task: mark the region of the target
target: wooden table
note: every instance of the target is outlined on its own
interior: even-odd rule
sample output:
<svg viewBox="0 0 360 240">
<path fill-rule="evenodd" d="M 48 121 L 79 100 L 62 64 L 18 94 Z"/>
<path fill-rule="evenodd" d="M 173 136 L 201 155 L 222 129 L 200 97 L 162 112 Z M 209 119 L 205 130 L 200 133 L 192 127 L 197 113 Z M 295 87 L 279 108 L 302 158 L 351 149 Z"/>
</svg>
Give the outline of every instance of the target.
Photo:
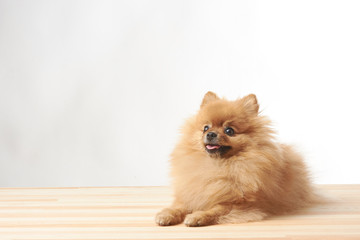
<svg viewBox="0 0 360 240">
<path fill-rule="evenodd" d="M 0 188 L 0 240 L 13 239 L 95 239 L 99 240 L 114 239 L 242 239 L 352 239 L 360 239 L 360 185 L 323 185 L 318 187 L 326 194 L 333 197 L 337 202 L 308 209 L 296 215 L 276 217 L 260 222 L 230 225 L 220 225 L 196 228 L 185 227 L 183 224 L 170 227 L 160 227 L 155 225 L 153 215 L 171 202 L 171 190 L 167 187 L 114 187 L 92 188 Z"/>
</svg>

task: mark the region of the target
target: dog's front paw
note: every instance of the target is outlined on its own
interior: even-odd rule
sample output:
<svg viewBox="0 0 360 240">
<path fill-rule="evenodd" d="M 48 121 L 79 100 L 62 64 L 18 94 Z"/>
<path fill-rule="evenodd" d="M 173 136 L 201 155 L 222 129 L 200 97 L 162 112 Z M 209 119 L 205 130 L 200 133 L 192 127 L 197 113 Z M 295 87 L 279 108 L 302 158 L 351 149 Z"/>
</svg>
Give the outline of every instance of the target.
<svg viewBox="0 0 360 240">
<path fill-rule="evenodd" d="M 177 209 L 173 209 L 167 208 L 165 209 L 164 209 L 156 215 L 155 220 L 156 224 L 157 224 L 161 226 L 166 226 L 178 224 L 182 222 L 183 220 L 183 215 L 181 211 Z"/>
<path fill-rule="evenodd" d="M 214 224 L 214 218 L 211 216 L 202 211 L 198 211 L 191 214 L 187 215 L 184 222 L 186 226 L 191 227 L 207 226 L 208 225 Z"/>
<path fill-rule="evenodd" d="M 156 215 L 155 220 L 156 224 L 160 225 L 161 226 L 167 226 L 172 225 L 172 224 L 174 217 L 171 215 L 167 213 L 163 212 L 160 212 Z"/>
</svg>

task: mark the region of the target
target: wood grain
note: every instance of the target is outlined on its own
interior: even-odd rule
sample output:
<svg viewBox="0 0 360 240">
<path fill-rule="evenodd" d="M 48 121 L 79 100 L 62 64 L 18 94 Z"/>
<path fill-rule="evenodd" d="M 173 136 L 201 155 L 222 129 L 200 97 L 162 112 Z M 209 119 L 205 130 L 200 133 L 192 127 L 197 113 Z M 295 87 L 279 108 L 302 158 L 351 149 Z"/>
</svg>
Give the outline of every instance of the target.
<svg viewBox="0 0 360 240">
<path fill-rule="evenodd" d="M 15 239 L 19 240 L 48 239 L 90 239 L 94 240 L 121 239 L 265 239 L 269 240 L 274 239 L 298 240 L 307 239 L 360 239 L 360 185 L 323 185 L 318 188 L 326 195 L 332 198 L 332 202 L 308 209 L 293 215 L 274 217 L 261 222 L 242 224 L 208 226 L 210 227 L 192 228 L 186 227 L 182 224 L 170 227 L 160 227 L 155 225 L 153 215 L 171 202 L 171 190 L 167 187 L 113 187 L 91 188 L 0 188 L 0 240 Z"/>
</svg>

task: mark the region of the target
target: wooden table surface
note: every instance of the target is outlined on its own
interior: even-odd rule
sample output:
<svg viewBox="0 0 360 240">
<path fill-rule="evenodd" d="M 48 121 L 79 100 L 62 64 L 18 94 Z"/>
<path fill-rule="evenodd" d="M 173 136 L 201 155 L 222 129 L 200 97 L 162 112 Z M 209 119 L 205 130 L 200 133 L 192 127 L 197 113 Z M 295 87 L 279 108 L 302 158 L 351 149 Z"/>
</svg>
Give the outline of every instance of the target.
<svg viewBox="0 0 360 240">
<path fill-rule="evenodd" d="M 311 208 L 295 215 L 270 218 L 264 221 L 244 224 L 223 225 L 195 228 L 186 227 L 182 224 L 177 226 L 165 227 L 155 226 L 153 215 L 171 202 L 171 190 L 167 187 L 114 187 L 92 188 L 0 188 L 0 240 L 13 239 L 95 239 L 99 240 L 114 239 L 328 239 L 360 239 L 360 185 L 322 185 L 318 187 L 327 195 L 332 196 L 335 202 Z"/>
</svg>

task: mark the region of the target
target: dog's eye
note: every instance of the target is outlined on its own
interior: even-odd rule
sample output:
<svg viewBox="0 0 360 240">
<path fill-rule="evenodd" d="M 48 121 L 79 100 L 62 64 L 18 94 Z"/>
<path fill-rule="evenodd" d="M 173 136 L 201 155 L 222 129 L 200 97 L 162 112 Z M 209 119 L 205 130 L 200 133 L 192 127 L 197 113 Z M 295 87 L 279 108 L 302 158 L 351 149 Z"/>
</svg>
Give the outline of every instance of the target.
<svg viewBox="0 0 360 240">
<path fill-rule="evenodd" d="M 231 136 L 235 133 L 234 129 L 230 128 L 232 127 L 228 127 L 224 130 L 225 134 L 228 134 L 226 135 Z"/>
<path fill-rule="evenodd" d="M 209 126 L 206 125 L 204 128 L 204 132 L 207 132 L 205 131 L 209 130 Z"/>
</svg>

